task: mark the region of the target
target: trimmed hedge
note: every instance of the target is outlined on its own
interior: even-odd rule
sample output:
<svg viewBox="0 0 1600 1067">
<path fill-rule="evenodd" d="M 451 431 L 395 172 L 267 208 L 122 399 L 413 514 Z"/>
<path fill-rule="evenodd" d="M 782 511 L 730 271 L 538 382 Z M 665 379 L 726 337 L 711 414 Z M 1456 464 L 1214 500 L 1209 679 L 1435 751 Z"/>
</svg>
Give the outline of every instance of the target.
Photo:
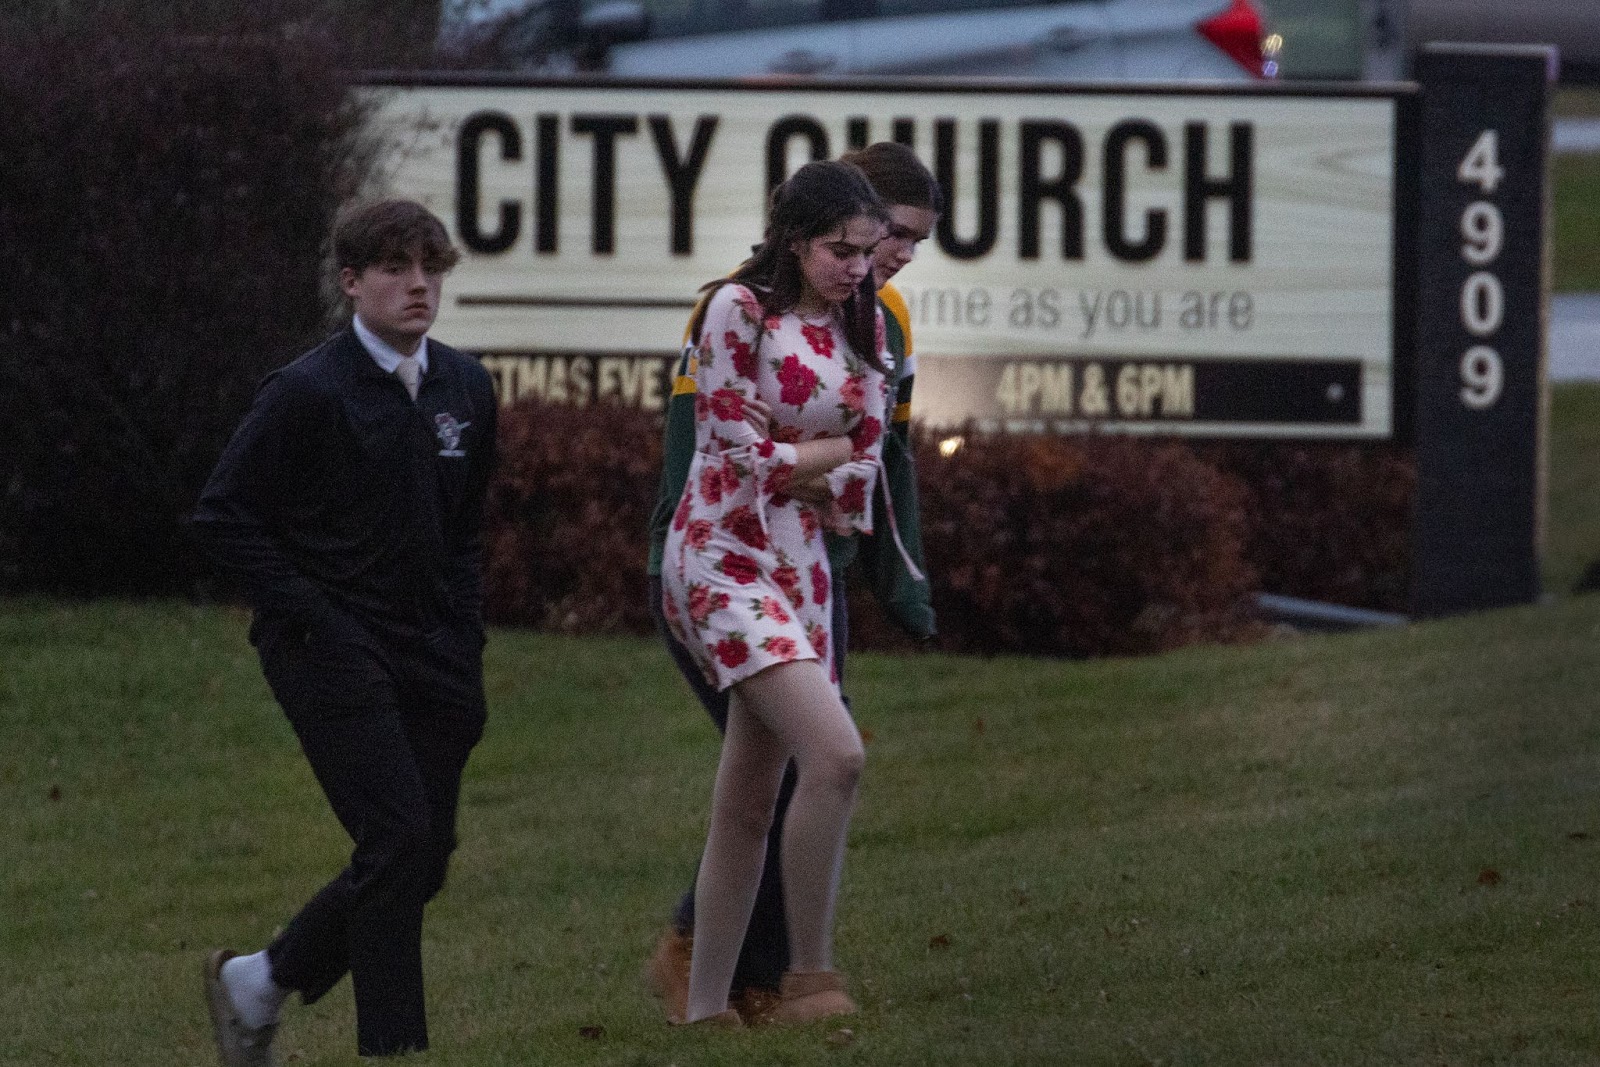
<svg viewBox="0 0 1600 1067">
<path fill-rule="evenodd" d="M 1411 511 L 1415 487 L 1415 465 L 1407 447 L 1385 443 L 1363 444 L 1231 442 L 1196 446 L 1198 457 L 1243 482 L 1251 491 L 1249 506 L 1251 535 L 1247 558 L 1259 574 L 1263 591 L 1355 607 L 1401 612 L 1409 610 Z"/>
<path fill-rule="evenodd" d="M 960 450 L 945 458 L 926 434 L 916 438 L 924 542 L 940 629 L 939 646 L 949 650 L 1082 656 L 1155 652 L 1202 640 L 1227 641 L 1258 633 L 1246 606 L 1257 577 L 1247 560 L 1249 494 L 1237 480 L 1203 463 L 1182 443 L 1109 436 L 1059 437 L 966 434 Z M 855 644 L 881 644 L 883 629 L 857 612 L 852 618 Z M 851 608 L 867 600 L 857 592 Z"/>
<path fill-rule="evenodd" d="M 501 410 L 498 435 L 499 461 L 486 508 L 486 612 L 492 622 L 570 633 L 647 633 L 653 629 L 645 588 L 648 526 L 656 497 L 662 457 L 660 415 L 608 403 L 583 408 L 528 398 Z"/>
<path fill-rule="evenodd" d="M 1260 590 L 1384 607 L 1404 587 L 1409 468 L 1399 450 L 1289 445 L 1192 447 L 1181 441 L 1108 436 L 1056 437 L 967 434 L 964 446 L 948 459 L 920 429 L 914 434 L 922 501 L 922 531 L 940 626 L 936 646 L 953 651 L 1083 656 L 1156 652 L 1194 642 L 1248 639 L 1264 632 L 1251 612 L 1250 593 Z M 500 461 L 488 513 L 488 610 L 493 622 L 569 632 L 651 632 L 644 577 L 646 532 L 661 465 L 660 416 L 613 405 L 577 408 L 528 399 L 502 412 Z M 910 648 L 862 588 L 851 591 L 853 647 L 880 649 Z"/>
</svg>

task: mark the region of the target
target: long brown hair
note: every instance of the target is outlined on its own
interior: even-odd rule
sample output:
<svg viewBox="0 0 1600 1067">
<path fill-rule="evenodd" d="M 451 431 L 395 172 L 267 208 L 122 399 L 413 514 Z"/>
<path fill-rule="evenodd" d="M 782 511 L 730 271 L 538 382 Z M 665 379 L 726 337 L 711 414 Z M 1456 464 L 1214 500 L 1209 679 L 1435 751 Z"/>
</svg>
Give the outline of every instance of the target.
<svg viewBox="0 0 1600 1067">
<path fill-rule="evenodd" d="M 853 218 L 864 216 L 887 223 L 887 208 L 859 168 L 834 160 L 807 163 L 774 190 L 770 201 L 769 218 L 764 240 L 732 275 L 703 285 L 702 292 L 710 292 L 731 281 L 751 288 L 766 315 L 778 315 L 793 309 L 802 297 L 804 282 L 794 244 L 828 233 Z M 871 270 L 842 306 L 843 332 L 852 349 L 882 374 L 887 372 L 876 351 L 876 293 Z M 700 322 L 693 323 L 694 336 L 698 337 Z"/>
</svg>

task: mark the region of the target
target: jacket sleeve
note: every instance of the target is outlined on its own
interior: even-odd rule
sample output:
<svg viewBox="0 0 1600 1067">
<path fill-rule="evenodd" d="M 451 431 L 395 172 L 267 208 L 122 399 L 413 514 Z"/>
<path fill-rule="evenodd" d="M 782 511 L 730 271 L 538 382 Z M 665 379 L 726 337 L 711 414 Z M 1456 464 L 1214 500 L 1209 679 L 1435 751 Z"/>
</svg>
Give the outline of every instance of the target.
<svg viewBox="0 0 1600 1067">
<path fill-rule="evenodd" d="M 280 372 L 268 377 L 259 390 L 251 408 L 224 451 L 205 486 L 192 520 L 192 529 L 223 572 L 237 583 L 257 613 L 273 613 L 309 631 L 338 626 L 343 617 L 319 586 L 301 572 L 283 550 L 274 530 L 298 482 L 316 467 L 310 446 L 332 420 L 325 401 L 308 385 Z"/>
<path fill-rule="evenodd" d="M 892 304 L 888 321 L 891 349 L 895 351 L 895 405 L 883 450 L 884 479 L 903 545 L 923 575 L 927 573 L 920 533 L 920 508 L 916 472 L 909 440 L 910 415 L 915 368 L 909 321 L 901 321 Z M 876 533 L 862 537 L 858 559 L 876 599 L 901 628 L 913 637 L 930 638 L 937 632 L 929 579 L 913 577 L 890 535 L 884 495 L 874 500 Z"/>
<path fill-rule="evenodd" d="M 695 450 L 695 416 L 697 359 L 693 345 L 686 343 L 678 362 L 668 405 L 663 436 L 663 465 L 658 487 L 658 494 L 649 527 L 650 545 L 647 574 L 660 575 L 665 542 L 674 513 L 682 497 Z"/>
</svg>

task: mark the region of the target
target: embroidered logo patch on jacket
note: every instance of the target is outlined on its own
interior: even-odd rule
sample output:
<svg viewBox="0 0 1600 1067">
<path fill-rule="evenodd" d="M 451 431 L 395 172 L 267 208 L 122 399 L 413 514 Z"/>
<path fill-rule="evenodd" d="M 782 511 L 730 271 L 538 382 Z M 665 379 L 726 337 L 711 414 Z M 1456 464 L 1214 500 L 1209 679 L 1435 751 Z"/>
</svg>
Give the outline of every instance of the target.
<svg viewBox="0 0 1600 1067">
<path fill-rule="evenodd" d="M 464 457 L 466 453 L 460 447 L 462 432 L 472 424 L 468 422 L 460 422 L 451 414 L 446 412 L 435 415 L 436 434 L 442 446 L 438 454 L 442 457 Z"/>
</svg>

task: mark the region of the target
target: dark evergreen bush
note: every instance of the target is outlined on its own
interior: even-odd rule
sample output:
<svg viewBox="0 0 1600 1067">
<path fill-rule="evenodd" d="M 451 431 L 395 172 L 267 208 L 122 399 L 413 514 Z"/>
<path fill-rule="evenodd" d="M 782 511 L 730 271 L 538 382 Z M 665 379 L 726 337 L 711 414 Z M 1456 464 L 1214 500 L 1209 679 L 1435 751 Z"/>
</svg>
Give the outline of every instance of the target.
<svg viewBox="0 0 1600 1067">
<path fill-rule="evenodd" d="M 324 238 L 338 201 L 359 182 L 364 161 L 330 38 L 311 32 L 180 33 L 107 6 L 92 19 L 0 20 L 0 333 L 0 590 L 92 594 L 172 593 L 193 589 L 204 573 L 185 538 L 183 519 L 263 375 L 318 339 L 327 325 L 319 282 Z"/>
</svg>

